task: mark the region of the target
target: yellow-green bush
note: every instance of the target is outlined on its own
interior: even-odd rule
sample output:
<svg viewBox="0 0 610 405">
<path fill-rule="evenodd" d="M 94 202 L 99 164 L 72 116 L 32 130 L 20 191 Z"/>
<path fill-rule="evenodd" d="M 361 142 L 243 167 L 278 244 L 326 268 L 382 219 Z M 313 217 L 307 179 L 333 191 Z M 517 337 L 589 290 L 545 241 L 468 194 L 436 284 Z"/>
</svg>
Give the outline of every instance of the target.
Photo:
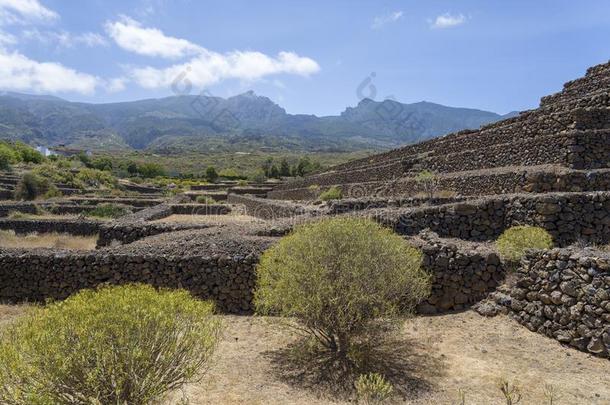
<svg viewBox="0 0 610 405">
<path fill-rule="evenodd" d="M 327 190 L 326 191 L 321 193 L 319 197 L 321 201 L 326 201 L 340 199 L 342 198 L 342 192 L 340 188 L 336 186 L 332 186 Z"/>
<path fill-rule="evenodd" d="M 215 204 L 217 203 L 215 199 L 209 196 L 201 195 L 199 196 L 197 196 L 196 201 L 197 203 L 204 204 L 208 204 L 210 205 Z"/>
<path fill-rule="evenodd" d="M 168 392 L 179 388 L 187 382 L 198 380 L 210 358 L 216 345 L 221 327 L 220 321 L 213 316 L 213 304 L 195 299 L 183 290 L 156 290 L 150 286 L 130 285 L 83 291 L 62 302 L 51 304 L 43 308 L 34 308 L 3 330 L 0 336 L 0 404 L 148 404 L 163 398 Z"/>
<path fill-rule="evenodd" d="M 553 243 L 552 236 L 545 230 L 539 227 L 527 226 L 514 226 L 504 231 L 502 235 L 497 239 L 496 244 L 498 251 L 503 258 L 510 261 L 520 261 L 527 249 L 548 249 L 553 247 Z"/>
<path fill-rule="evenodd" d="M 255 293 L 255 305 L 259 313 L 295 317 L 306 331 L 329 350 L 344 357 L 348 354 L 352 343 L 366 339 L 382 329 L 381 323 L 397 319 L 398 315 L 411 311 L 417 303 L 429 294 L 429 277 L 421 268 L 422 255 L 418 250 L 408 245 L 400 236 L 370 220 L 345 218 L 332 218 L 296 227 L 294 231 L 264 253 L 257 268 L 257 289 Z"/>
<path fill-rule="evenodd" d="M 359 400 L 365 404 L 375 404 L 384 402 L 389 398 L 393 390 L 392 384 L 387 381 L 381 374 L 375 373 L 367 373 L 359 376 L 355 383 L 356 392 Z"/>
</svg>

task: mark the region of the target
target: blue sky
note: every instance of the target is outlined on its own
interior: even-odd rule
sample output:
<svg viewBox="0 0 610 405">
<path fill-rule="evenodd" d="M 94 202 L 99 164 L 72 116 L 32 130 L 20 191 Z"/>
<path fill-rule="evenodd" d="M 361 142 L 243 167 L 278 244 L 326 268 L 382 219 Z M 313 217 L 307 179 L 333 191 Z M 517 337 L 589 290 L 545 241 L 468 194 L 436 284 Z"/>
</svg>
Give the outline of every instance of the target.
<svg viewBox="0 0 610 405">
<path fill-rule="evenodd" d="M 404 102 L 430 101 L 453 106 L 478 108 L 502 113 L 536 107 L 540 97 L 560 90 L 563 83 L 583 75 L 588 66 L 608 61 L 610 57 L 610 0 L 521 0 L 392 0 L 279 1 L 111 0 L 0 0 L 0 90 L 53 94 L 70 100 L 93 102 L 123 101 L 204 91 L 222 98 L 251 90 L 267 96 L 291 112 L 324 115 L 337 114 L 366 96 L 377 100 L 391 98 Z"/>
</svg>

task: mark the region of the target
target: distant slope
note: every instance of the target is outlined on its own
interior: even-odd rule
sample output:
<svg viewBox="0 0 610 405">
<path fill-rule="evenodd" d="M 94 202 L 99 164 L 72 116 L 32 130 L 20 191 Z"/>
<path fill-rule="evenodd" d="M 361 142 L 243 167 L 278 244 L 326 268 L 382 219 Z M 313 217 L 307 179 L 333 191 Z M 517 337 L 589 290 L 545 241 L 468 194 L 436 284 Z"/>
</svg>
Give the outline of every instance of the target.
<svg viewBox="0 0 610 405">
<path fill-rule="evenodd" d="M 272 150 L 311 151 L 350 151 L 368 148 L 389 148 L 430 138 L 466 128 L 473 128 L 505 118 L 495 113 L 472 109 L 448 107 L 428 102 L 405 104 L 389 100 L 380 102 L 364 99 L 355 107 L 348 108 L 339 116 L 292 115 L 266 97 L 248 92 L 228 99 L 204 96 L 179 96 L 120 103 L 98 104 L 77 103 L 50 96 L 36 96 L 13 93 L 0 93 L 0 138 L 18 139 L 35 144 L 54 145 L 58 144 L 107 150 L 132 148 L 149 150 L 162 153 L 178 153 L 182 151 L 235 151 L 265 148 Z"/>
</svg>

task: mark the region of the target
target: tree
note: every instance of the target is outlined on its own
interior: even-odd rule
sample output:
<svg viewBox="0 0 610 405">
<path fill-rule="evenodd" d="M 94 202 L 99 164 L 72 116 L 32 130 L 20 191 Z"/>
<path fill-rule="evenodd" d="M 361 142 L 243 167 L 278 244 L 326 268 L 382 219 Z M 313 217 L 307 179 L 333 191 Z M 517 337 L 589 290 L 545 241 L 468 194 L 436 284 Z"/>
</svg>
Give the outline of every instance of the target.
<svg viewBox="0 0 610 405">
<path fill-rule="evenodd" d="M 159 164 L 155 163 L 145 163 L 138 166 L 138 171 L 142 177 L 147 178 L 151 178 L 163 176 L 166 174 L 165 168 Z"/>
<path fill-rule="evenodd" d="M 207 180 L 211 182 L 215 182 L 218 178 L 218 174 L 213 166 L 208 166 L 210 167 L 207 167 L 205 174 Z"/>
<path fill-rule="evenodd" d="M 347 218 L 330 218 L 296 227 L 293 233 L 282 239 L 263 254 L 257 268 L 257 289 L 255 293 L 255 303 L 258 313 L 295 317 L 299 321 L 300 329 L 308 333 L 328 350 L 342 358 L 347 356 L 353 343 L 357 341 L 365 341 L 387 330 L 386 326 L 402 314 L 411 312 L 417 303 L 428 295 L 430 286 L 429 277 L 421 268 L 422 253 L 407 244 L 402 237 L 370 220 Z"/>
<path fill-rule="evenodd" d="M 272 165 L 271 169 L 270 167 L 269 177 L 272 178 L 279 178 L 280 176 L 280 172 L 277 166 L 276 165 Z"/>
<path fill-rule="evenodd" d="M 290 166 L 287 160 L 285 158 L 281 160 L 280 167 L 279 171 L 281 176 L 286 177 L 290 176 Z"/>
<path fill-rule="evenodd" d="M 423 170 L 417 175 L 415 179 L 421 188 L 423 192 L 427 194 L 428 198 L 430 199 L 434 198 L 434 194 L 436 193 L 438 186 L 438 180 L 435 174 L 428 170 Z"/>
<path fill-rule="evenodd" d="M 270 177 L 271 168 L 273 165 L 273 158 L 267 158 L 261 167 L 263 170 L 266 177 Z"/>
</svg>

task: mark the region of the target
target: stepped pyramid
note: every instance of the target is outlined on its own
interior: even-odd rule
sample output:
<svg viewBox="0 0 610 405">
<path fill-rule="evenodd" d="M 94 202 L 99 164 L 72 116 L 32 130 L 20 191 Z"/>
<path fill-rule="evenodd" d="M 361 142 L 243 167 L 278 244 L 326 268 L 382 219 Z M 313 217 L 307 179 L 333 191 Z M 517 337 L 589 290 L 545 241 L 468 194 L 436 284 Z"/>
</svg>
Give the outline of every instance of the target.
<svg viewBox="0 0 610 405">
<path fill-rule="evenodd" d="M 421 170 L 429 170 L 437 174 L 440 189 L 468 196 L 521 192 L 588 191 L 610 190 L 610 62 L 589 68 L 585 76 L 565 84 L 561 92 L 542 98 L 539 108 L 523 112 L 517 116 L 473 130 L 466 130 L 333 167 L 327 171 L 285 184 L 269 195 L 273 199 L 306 199 L 315 198 L 308 186 L 317 185 L 323 189 L 334 185 L 341 186 L 346 197 L 369 197 L 411 196 L 418 192 L 418 185 L 414 178 Z"/>
</svg>

